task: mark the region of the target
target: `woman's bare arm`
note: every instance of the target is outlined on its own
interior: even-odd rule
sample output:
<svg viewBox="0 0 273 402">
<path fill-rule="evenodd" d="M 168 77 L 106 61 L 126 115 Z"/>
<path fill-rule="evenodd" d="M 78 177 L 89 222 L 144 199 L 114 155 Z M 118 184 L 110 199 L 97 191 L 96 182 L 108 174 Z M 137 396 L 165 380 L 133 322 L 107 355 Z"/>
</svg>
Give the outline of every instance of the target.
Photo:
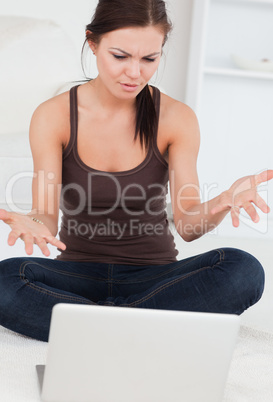
<svg viewBox="0 0 273 402">
<path fill-rule="evenodd" d="M 33 250 L 33 244 L 37 244 L 46 256 L 50 254 L 47 245 L 49 243 L 64 250 L 66 246 L 55 237 L 58 231 L 59 202 L 62 180 L 62 155 L 63 147 L 68 143 L 70 130 L 69 125 L 69 94 L 65 93 L 49 100 L 40 105 L 35 111 L 32 117 L 30 127 L 30 143 L 33 157 L 34 173 L 32 187 L 32 209 L 30 213 L 26 215 L 0 210 L 0 219 L 11 227 L 11 231 L 8 238 L 8 245 L 14 245 L 19 237 L 25 242 L 26 254 L 32 254 Z M 32 219 L 32 217 L 36 218 L 36 221 Z M 43 224 L 39 223 L 40 220 Z"/>
</svg>

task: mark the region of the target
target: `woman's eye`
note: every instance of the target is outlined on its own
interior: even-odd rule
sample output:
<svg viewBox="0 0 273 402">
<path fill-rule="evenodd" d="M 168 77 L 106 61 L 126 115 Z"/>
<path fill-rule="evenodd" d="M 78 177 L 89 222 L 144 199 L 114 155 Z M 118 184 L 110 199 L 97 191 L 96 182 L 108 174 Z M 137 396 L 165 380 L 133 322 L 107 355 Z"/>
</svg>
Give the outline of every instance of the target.
<svg viewBox="0 0 273 402">
<path fill-rule="evenodd" d="M 121 60 L 125 59 L 126 57 L 127 56 L 113 55 L 116 59 Z"/>
<path fill-rule="evenodd" d="M 126 59 L 126 56 L 118 55 L 113 54 L 114 57 L 118 60 L 122 60 Z M 148 62 L 155 62 L 156 59 L 150 58 L 144 58 L 143 60 L 147 61 Z"/>
</svg>

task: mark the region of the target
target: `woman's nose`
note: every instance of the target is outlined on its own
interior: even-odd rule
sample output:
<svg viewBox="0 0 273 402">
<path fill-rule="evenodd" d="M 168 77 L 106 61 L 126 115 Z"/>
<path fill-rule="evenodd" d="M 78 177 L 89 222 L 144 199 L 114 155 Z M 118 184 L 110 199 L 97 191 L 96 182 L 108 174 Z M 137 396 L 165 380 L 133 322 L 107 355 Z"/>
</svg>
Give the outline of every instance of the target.
<svg viewBox="0 0 273 402">
<path fill-rule="evenodd" d="M 131 61 L 127 69 L 127 76 L 131 78 L 139 78 L 140 76 L 140 63 L 137 61 Z"/>
</svg>

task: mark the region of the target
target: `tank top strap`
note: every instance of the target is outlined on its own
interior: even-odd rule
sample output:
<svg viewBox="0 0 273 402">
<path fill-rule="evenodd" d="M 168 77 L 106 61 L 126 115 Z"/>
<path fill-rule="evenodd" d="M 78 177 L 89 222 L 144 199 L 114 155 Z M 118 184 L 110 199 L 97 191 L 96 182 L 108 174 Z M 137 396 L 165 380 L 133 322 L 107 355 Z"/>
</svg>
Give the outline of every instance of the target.
<svg viewBox="0 0 273 402">
<path fill-rule="evenodd" d="M 77 140 L 78 120 L 78 109 L 77 94 L 77 90 L 80 85 L 81 84 L 74 86 L 70 89 L 69 93 L 70 105 L 70 139 L 68 144 L 63 153 L 63 158 L 67 157 L 73 148 L 76 140 Z"/>
<path fill-rule="evenodd" d="M 157 143 L 158 129 L 159 125 L 160 107 L 161 94 L 160 90 L 156 87 L 152 86 L 153 90 L 153 98 L 157 119 L 155 129 L 153 137 L 152 146 L 154 153 L 159 161 L 167 168 L 168 168 L 168 164 L 164 158 L 161 154 L 158 148 Z"/>
<path fill-rule="evenodd" d="M 157 87 L 153 86 L 152 85 L 153 91 L 153 100 L 155 108 L 157 118 L 154 135 L 154 140 L 156 143 L 157 139 L 157 135 L 159 122 L 160 108 L 160 91 Z"/>
</svg>

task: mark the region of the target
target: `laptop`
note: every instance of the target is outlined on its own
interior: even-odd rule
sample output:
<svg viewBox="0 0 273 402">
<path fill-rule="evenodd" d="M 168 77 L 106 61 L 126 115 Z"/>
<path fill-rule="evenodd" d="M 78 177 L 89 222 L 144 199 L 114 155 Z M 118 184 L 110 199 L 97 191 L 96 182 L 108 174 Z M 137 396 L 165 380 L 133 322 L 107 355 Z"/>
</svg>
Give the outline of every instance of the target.
<svg viewBox="0 0 273 402">
<path fill-rule="evenodd" d="M 57 304 L 53 309 L 50 330 L 46 366 L 37 366 L 41 388 L 41 401 L 46 402 L 218 402 L 222 400 L 229 368 L 241 320 L 238 316 L 232 315 L 120 307 L 80 305 L 70 304 Z"/>
</svg>

